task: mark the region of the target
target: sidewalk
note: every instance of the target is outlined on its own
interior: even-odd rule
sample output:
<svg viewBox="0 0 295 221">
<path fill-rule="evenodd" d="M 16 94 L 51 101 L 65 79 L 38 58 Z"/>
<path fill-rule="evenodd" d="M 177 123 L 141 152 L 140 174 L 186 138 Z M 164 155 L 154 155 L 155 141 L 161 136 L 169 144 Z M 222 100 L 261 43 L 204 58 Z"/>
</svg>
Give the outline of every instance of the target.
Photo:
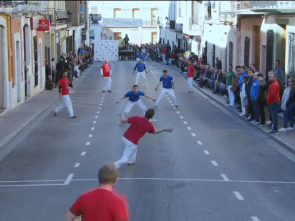
<svg viewBox="0 0 295 221">
<path fill-rule="evenodd" d="M 26 131 L 36 122 L 46 116 L 41 116 L 53 111 L 54 105 L 59 99 L 58 93 L 58 89 L 54 89 L 52 90 L 44 90 L 39 94 L 31 98 L 26 102 L 21 104 L 17 107 L 12 110 L 7 112 L 0 116 L 0 161 L 14 148 L 13 141 L 17 142 L 17 139 Z M 87 68 L 81 76 L 73 82 L 76 88 L 89 72 L 95 64 L 93 64 Z"/>
<path fill-rule="evenodd" d="M 240 119 L 244 121 L 252 126 L 257 128 L 263 132 L 269 137 L 273 140 L 278 143 L 291 153 L 295 154 L 295 130 L 291 131 L 283 132 L 279 132 L 279 134 L 277 135 L 269 135 L 268 132 L 272 129 L 268 126 L 254 125 L 252 124 L 248 121 L 242 118 Z M 194 80 L 194 87 L 199 91 L 208 96 L 219 104 L 226 108 L 234 114 L 238 116 L 241 113 L 235 108 L 230 108 L 226 101 L 226 96 L 221 96 L 217 94 L 213 94 L 211 89 L 204 87 L 202 88 L 198 87 L 196 82 Z M 278 124 L 278 128 L 280 129 L 283 125 L 283 116 L 281 112 L 279 115 Z M 182 74 L 180 70 L 176 67 L 173 65 L 169 65 L 169 66 L 177 71 Z M 268 110 L 265 111 L 266 117 L 266 121 L 268 121 L 269 117 Z"/>
</svg>

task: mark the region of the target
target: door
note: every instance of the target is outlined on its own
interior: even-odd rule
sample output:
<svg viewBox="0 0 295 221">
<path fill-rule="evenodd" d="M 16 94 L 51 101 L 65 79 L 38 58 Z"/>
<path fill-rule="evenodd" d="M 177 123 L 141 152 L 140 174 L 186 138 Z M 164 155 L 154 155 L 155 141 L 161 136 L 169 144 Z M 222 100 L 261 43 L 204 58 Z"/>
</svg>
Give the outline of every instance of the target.
<svg viewBox="0 0 295 221">
<path fill-rule="evenodd" d="M 249 37 L 245 37 L 244 48 L 244 66 L 248 66 L 249 68 L 249 64 L 250 48 L 250 39 Z"/>
<path fill-rule="evenodd" d="M 15 49 L 16 51 L 15 56 L 16 60 L 15 62 L 16 70 L 15 68 L 16 72 L 16 78 L 17 94 L 17 103 L 21 101 L 21 64 L 20 60 L 21 62 L 20 49 L 20 43 L 18 40 L 16 43 L 16 49 Z"/>
<path fill-rule="evenodd" d="M 158 37 L 157 32 L 153 32 L 151 33 L 152 37 L 151 35 L 152 43 L 154 44 L 158 43 L 157 42 Z"/>
<path fill-rule="evenodd" d="M 255 66 L 257 70 L 261 71 L 260 68 L 260 26 L 254 26 L 254 60 Z"/>
<path fill-rule="evenodd" d="M 273 30 L 268 30 L 267 33 L 267 37 L 266 54 L 266 73 L 267 73 L 272 70 L 273 70 L 273 34 L 274 36 Z"/>
<path fill-rule="evenodd" d="M 4 56 L 0 56 L 0 113 L 1 111 L 1 110 L 4 106 L 4 64 Z M 4 27 L 2 26 L 0 26 L 0 54 L 3 55 L 4 53 L 4 49 L 3 47 L 5 39 L 4 32 Z"/>
</svg>

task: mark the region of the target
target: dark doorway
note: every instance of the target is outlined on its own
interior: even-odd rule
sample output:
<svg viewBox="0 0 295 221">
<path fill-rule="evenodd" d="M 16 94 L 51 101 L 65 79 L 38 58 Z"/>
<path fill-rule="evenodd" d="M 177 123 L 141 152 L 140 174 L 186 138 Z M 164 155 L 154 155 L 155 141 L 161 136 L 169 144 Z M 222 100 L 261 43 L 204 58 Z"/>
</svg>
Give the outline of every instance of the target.
<svg viewBox="0 0 295 221">
<path fill-rule="evenodd" d="M 244 48 L 244 66 L 249 66 L 249 62 L 250 48 L 250 39 L 249 37 L 245 37 Z"/>
<path fill-rule="evenodd" d="M 267 33 L 267 39 L 266 56 L 266 73 L 267 73 L 273 69 L 273 34 L 274 36 L 273 30 L 268 30 Z"/>
<path fill-rule="evenodd" d="M 213 48 L 212 57 L 212 67 L 215 67 L 215 44 L 213 44 Z"/>
<path fill-rule="evenodd" d="M 229 66 L 232 66 L 233 64 L 232 65 L 233 61 L 233 42 L 230 41 L 229 44 Z"/>
</svg>

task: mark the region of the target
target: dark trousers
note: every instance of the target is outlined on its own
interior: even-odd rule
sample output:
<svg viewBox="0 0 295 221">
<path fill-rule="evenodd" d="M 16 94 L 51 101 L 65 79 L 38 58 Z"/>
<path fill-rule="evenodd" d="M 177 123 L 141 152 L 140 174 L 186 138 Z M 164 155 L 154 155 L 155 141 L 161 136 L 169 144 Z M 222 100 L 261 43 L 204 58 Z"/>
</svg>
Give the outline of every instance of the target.
<svg viewBox="0 0 295 221">
<path fill-rule="evenodd" d="M 257 100 L 258 110 L 259 108 L 260 122 L 261 124 L 265 124 L 265 107 L 266 101 L 264 100 Z"/>
<path fill-rule="evenodd" d="M 251 114 L 252 117 L 250 118 L 252 118 L 256 121 L 259 122 L 259 113 L 260 111 L 259 102 L 256 98 L 256 100 L 253 98 L 251 98 L 251 102 L 252 104 L 253 110 Z"/>
<path fill-rule="evenodd" d="M 293 127 L 294 125 L 294 114 L 295 106 L 295 102 L 291 102 L 293 103 L 290 103 L 284 112 L 284 127 L 287 128 L 288 120 L 290 124 L 290 127 Z"/>
<path fill-rule="evenodd" d="M 278 129 L 278 114 L 280 107 L 280 102 L 279 101 L 272 104 L 269 105 L 272 119 L 273 121 L 273 130 L 277 131 Z"/>
</svg>

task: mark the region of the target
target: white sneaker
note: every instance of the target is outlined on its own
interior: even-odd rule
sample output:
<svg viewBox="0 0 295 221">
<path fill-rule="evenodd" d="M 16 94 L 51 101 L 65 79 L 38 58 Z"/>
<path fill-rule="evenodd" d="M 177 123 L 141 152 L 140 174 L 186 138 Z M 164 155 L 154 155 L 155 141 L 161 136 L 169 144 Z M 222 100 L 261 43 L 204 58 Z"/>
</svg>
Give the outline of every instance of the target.
<svg viewBox="0 0 295 221">
<path fill-rule="evenodd" d="M 290 131 L 294 130 L 294 127 L 288 127 L 287 130 L 291 130 Z"/>
<path fill-rule="evenodd" d="M 266 124 L 268 125 L 272 124 L 272 121 L 267 121 Z"/>
<path fill-rule="evenodd" d="M 284 132 L 288 130 L 288 129 L 284 127 L 281 128 L 277 131 Z"/>
</svg>

